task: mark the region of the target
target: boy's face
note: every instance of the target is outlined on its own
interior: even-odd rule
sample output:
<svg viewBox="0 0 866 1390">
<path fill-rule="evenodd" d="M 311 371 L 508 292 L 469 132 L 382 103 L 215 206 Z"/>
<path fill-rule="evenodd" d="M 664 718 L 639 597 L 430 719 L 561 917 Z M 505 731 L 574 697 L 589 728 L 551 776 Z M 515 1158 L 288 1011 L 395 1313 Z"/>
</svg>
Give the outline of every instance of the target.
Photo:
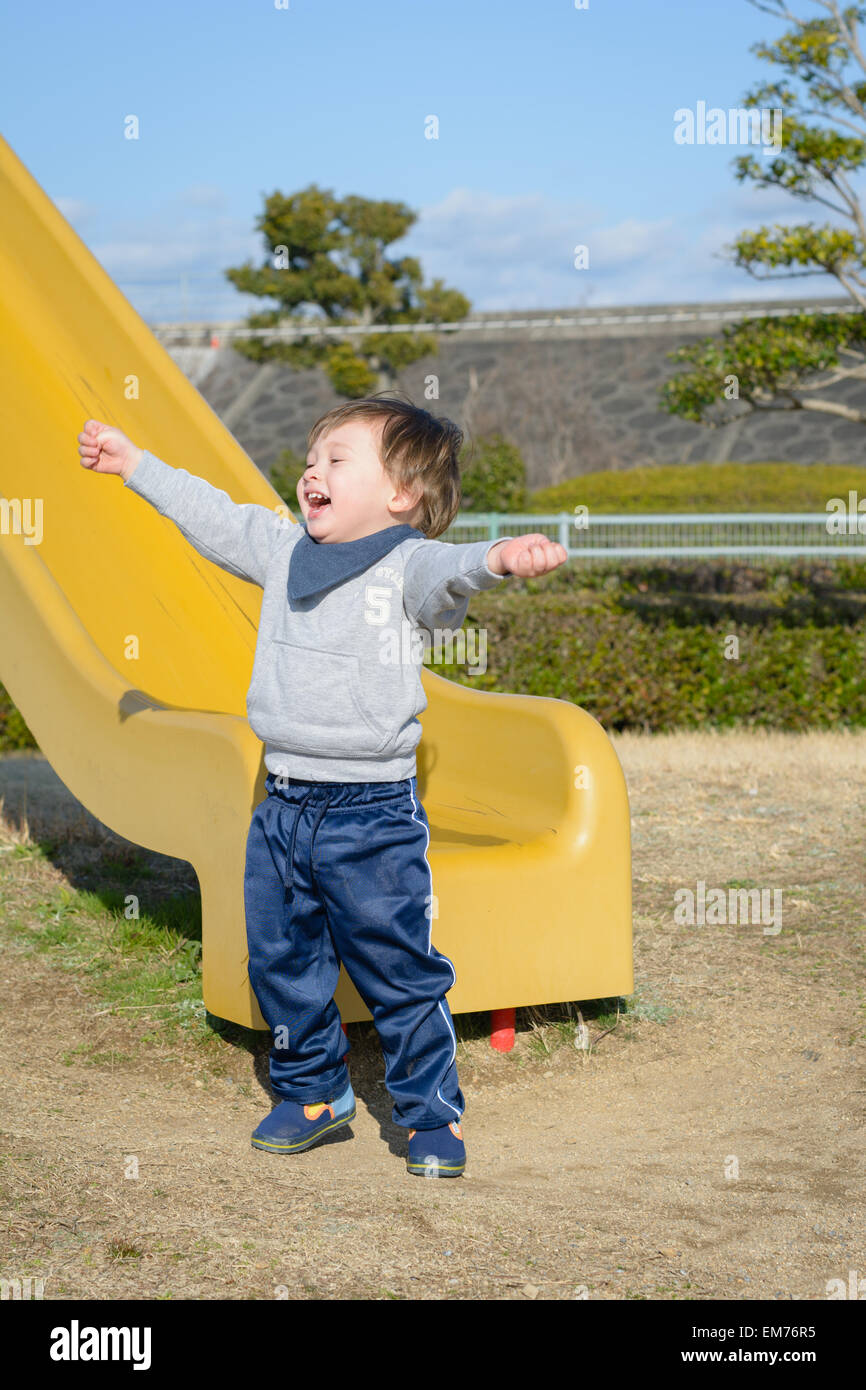
<svg viewBox="0 0 866 1390">
<path fill-rule="evenodd" d="M 318 542 L 344 542 L 362 538 L 409 519 L 415 499 L 404 490 L 398 490 L 381 465 L 379 451 L 383 422 L 359 419 L 343 423 L 318 438 L 307 456 L 307 467 L 297 486 L 298 501 L 310 536 Z M 315 494 L 323 494 L 327 502 Z"/>
</svg>

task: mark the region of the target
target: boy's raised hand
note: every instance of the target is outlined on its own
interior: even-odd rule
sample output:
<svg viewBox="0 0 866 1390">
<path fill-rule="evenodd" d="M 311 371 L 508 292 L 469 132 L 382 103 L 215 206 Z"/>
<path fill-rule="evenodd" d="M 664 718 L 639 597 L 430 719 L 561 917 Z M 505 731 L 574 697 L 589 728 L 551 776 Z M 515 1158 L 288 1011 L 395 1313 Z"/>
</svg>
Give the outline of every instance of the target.
<svg viewBox="0 0 866 1390">
<path fill-rule="evenodd" d="M 92 419 L 86 421 L 82 432 L 78 437 L 80 463 L 95 472 L 118 474 L 126 481 L 135 469 L 144 451 L 130 441 L 120 429 Z"/>
<path fill-rule="evenodd" d="M 555 569 L 568 559 L 567 550 L 560 544 L 552 541 L 545 535 L 538 533 L 530 533 L 503 542 L 493 547 L 488 556 L 488 563 L 491 569 L 502 574 L 510 573 L 520 577 L 538 577 Z"/>
</svg>

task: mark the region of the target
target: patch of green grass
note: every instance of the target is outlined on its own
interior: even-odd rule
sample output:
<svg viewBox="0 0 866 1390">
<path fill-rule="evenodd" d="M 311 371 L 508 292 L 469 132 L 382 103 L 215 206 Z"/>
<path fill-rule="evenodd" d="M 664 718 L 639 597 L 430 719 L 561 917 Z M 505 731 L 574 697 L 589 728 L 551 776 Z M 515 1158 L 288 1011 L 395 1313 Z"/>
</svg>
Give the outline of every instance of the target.
<svg viewBox="0 0 866 1390">
<path fill-rule="evenodd" d="M 4 914 L 5 933 L 37 954 L 48 956 L 52 965 L 86 979 L 106 1012 L 116 1011 L 154 1022 L 157 1034 L 173 1028 L 201 1040 L 214 1037 L 201 996 L 201 901 L 187 894 L 166 897 L 145 912 L 127 895 L 110 888 L 77 891 L 63 885 L 39 903 Z M 15 847 L 32 853 L 14 854 L 10 858 L 38 857 L 42 846 Z M 120 1054 L 101 1054 L 102 1064 L 128 1060 Z M 96 1054 L 84 1053 L 88 1064 L 99 1065 Z M 70 1054 L 63 1059 L 69 1066 L 74 1059 Z M 127 916 L 137 910 L 140 916 Z"/>
<path fill-rule="evenodd" d="M 49 859 L 53 846 L 49 843 L 34 843 L 28 844 L 23 843 L 12 846 L 8 851 L 13 861 L 26 861 L 41 860 L 45 861 Z"/>
<path fill-rule="evenodd" d="M 603 1030 L 615 1026 L 617 1019 L 617 1013 L 607 1013 L 599 1016 L 595 1021 Z"/>
<path fill-rule="evenodd" d="M 561 1047 L 567 1045 L 574 1045 L 575 1035 L 575 1027 L 572 1022 L 556 1021 L 549 1028 L 549 1039 L 552 1051 L 556 1051 Z"/>
<path fill-rule="evenodd" d="M 142 1258 L 145 1252 L 133 1243 L 122 1239 L 111 1239 L 106 1246 L 106 1254 L 113 1260 L 136 1259 Z"/>
<path fill-rule="evenodd" d="M 87 1043 L 83 1043 L 61 1054 L 61 1060 L 64 1066 L 71 1066 L 77 1063 L 101 1067 L 112 1067 L 135 1063 L 135 1058 L 128 1054 L 113 1050 L 107 1052 L 97 1051 L 93 1045 Z"/>
<path fill-rule="evenodd" d="M 654 987 L 643 981 L 626 1000 L 626 1014 L 632 1018 L 664 1024 L 674 1016 L 671 1008 L 661 1002 Z"/>
<path fill-rule="evenodd" d="M 531 1053 L 538 1058 L 545 1059 L 551 1055 L 552 1050 L 545 1037 L 545 1030 L 538 1029 L 533 1031 L 528 1040 L 528 1047 Z"/>
</svg>

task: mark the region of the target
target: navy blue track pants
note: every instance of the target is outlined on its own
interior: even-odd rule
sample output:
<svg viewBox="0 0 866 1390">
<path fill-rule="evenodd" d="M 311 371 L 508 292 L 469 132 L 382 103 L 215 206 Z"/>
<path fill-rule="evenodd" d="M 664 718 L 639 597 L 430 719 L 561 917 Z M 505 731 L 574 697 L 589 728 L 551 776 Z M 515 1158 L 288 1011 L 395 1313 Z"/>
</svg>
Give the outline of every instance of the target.
<svg viewBox="0 0 866 1390">
<path fill-rule="evenodd" d="M 460 1117 L 465 1108 L 456 1070 L 456 1035 L 445 995 L 456 980 L 453 964 L 432 945 L 433 889 L 428 856 L 429 826 L 414 777 L 394 782 L 336 783 L 277 778 L 269 772 L 265 784 L 268 795 L 255 810 L 248 835 L 244 886 L 250 981 L 264 1017 L 274 1036 L 270 1057 L 270 1082 L 278 1096 L 307 1104 L 334 1099 L 350 1083 L 345 1057 L 349 1050 L 334 997 L 341 961 L 372 1015 L 383 1049 L 386 1085 L 394 1101 L 393 1123 L 420 1130 L 436 1128 Z"/>
</svg>

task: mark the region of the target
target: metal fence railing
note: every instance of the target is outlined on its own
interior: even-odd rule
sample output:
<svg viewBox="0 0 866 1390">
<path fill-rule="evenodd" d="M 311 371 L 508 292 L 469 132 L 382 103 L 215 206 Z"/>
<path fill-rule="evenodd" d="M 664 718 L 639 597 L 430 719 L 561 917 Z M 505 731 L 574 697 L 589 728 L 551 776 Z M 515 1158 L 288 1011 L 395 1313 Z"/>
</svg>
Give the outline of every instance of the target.
<svg viewBox="0 0 866 1390">
<path fill-rule="evenodd" d="M 539 531 L 563 545 L 571 559 L 588 561 L 645 558 L 740 557 L 756 560 L 797 557 L 866 557 L 866 513 L 847 514 L 842 534 L 835 534 L 836 519 L 828 513 L 615 514 L 579 516 L 569 513 L 548 514 L 480 513 L 461 512 L 441 539 L 464 542 Z"/>
</svg>

